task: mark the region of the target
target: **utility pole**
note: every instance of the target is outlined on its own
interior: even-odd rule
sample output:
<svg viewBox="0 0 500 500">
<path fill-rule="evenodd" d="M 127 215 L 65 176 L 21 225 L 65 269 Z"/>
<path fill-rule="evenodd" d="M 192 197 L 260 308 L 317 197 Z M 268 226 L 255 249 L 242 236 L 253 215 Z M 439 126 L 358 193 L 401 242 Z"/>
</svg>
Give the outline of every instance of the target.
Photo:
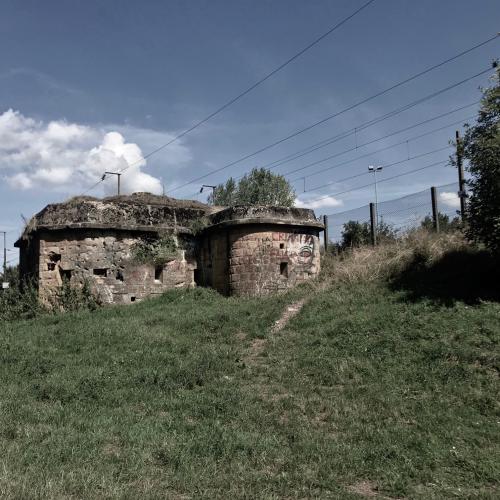
<svg viewBox="0 0 500 500">
<path fill-rule="evenodd" d="M 368 169 L 369 172 L 373 172 L 374 176 L 375 194 L 375 201 L 376 221 L 377 226 L 378 224 L 378 203 L 377 182 L 377 172 L 378 172 L 382 171 L 383 167 L 381 166 L 369 166 Z"/>
<path fill-rule="evenodd" d="M 370 212 L 370 219 L 371 239 L 372 245 L 375 246 L 377 242 L 377 212 L 376 206 L 373 202 L 369 204 Z"/>
<path fill-rule="evenodd" d="M 117 193 L 118 197 L 120 195 L 120 191 L 121 177 L 122 174 L 118 172 L 113 172 L 107 171 L 102 175 L 101 180 L 104 181 L 106 177 L 106 175 L 116 175 L 117 177 Z"/>
<path fill-rule="evenodd" d="M 435 186 L 431 187 L 431 195 L 432 211 L 433 223 L 434 229 L 436 233 L 439 233 L 439 215 L 437 197 L 437 191 Z"/>
<path fill-rule="evenodd" d="M 328 223 L 328 216 L 326 215 L 323 216 L 324 230 L 324 250 L 325 254 L 327 253 L 328 249 L 329 242 Z"/>
<path fill-rule="evenodd" d="M 3 282 L 6 282 L 7 260 L 7 256 L 6 241 L 6 231 L 2 231 L 3 235 Z"/>
<path fill-rule="evenodd" d="M 464 173 L 463 167 L 462 146 L 460 135 L 459 131 L 456 131 L 456 159 L 458 171 L 459 185 L 459 190 L 458 195 L 460 200 L 460 204 L 461 218 L 463 223 L 465 217 L 466 199 L 466 195 Z"/>
</svg>

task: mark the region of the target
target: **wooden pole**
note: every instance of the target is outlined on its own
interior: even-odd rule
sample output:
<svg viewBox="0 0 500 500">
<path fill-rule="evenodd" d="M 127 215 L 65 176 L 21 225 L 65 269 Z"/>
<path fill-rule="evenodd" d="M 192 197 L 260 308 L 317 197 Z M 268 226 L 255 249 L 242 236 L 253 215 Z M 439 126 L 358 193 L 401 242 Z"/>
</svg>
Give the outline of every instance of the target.
<svg viewBox="0 0 500 500">
<path fill-rule="evenodd" d="M 436 187 L 431 187 L 431 195 L 432 211 L 433 223 L 434 229 L 436 233 L 439 233 L 439 214 L 438 210 L 437 193 Z"/>
<path fill-rule="evenodd" d="M 324 230 L 324 250 L 325 254 L 327 253 L 328 249 L 329 242 L 328 225 L 328 216 L 326 215 L 323 216 Z"/>
<path fill-rule="evenodd" d="M 376 246 L 377 240 L 377 232 L 376 223 L 377 217 L 375 204 L 372 201 L 370 204 L 370 213 L 371 239 L 372 245 Z"/>
<path fill-rule="evenodd" d="M 459 131 L 456 131 L 456 158 L 458 171 L 459 183 L 459 191 L 458 193 L 460 201 L 460 209 L 462 221 L 464 221 L 465 215 L 465 197 L 466 199 L 465 183 L 463 165 L 462 150 L 462 146 Z"/>
</svg>

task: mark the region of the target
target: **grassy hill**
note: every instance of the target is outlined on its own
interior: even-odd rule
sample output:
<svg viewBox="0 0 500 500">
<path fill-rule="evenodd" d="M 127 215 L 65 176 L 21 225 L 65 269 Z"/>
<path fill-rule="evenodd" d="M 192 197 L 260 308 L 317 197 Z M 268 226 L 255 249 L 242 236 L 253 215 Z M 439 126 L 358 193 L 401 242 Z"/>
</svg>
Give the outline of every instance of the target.
<svg viewBox="0 0 500 500">
<path fill-rule="evenodd" d="M 326 262 L 323 280 L 283 295 L 254 299 L 225 298 L 207 289 L 177 290 L 137 305 L 38 317 L 31 320 L 3 322 L 0 326 L 0 497 L 5 498 L 262 498 L 499 498 L 499 360 L 500 310 L 497 281 L 492 280 L 495 265 L 484 270 L 484 256 L 474 252 L 446 253 L 430 259 L 421 253 L 406 254 L 400 272 L 388 279 L 381 270 L 387 262 L 402 261 L 392 250 L 392 255 L 360 252 L 343 261 Z M 301 312 L 275 327 L 288 305 L 304 300 Z"/>
</svg>

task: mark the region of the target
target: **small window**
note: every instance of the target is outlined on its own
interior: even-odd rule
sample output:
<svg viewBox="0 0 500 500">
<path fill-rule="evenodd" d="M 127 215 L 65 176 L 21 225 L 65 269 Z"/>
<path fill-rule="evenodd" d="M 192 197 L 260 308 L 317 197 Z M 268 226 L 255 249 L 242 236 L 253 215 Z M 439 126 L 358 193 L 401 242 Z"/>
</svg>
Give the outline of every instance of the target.
<svg viewBox="0 0 500 500">
<path fill-rule="evenodd" d="M 50 271 L 54 271 L 55 269 L 56 264 L 53 262 L 49 262 L 47 265 L 48 270 Z"/>
<path fill-rule="evenodd" d="M 49 257 L 51 261 L 51 262 L 55 263 L 61 261 L 61 254 L 53 253 L 51 253 Z"/>
<path fill-rule="evenodd" d="M 72 272 L 71 270 L 67 270 L 59 269 L 59 272 L 62 280 L 64 281 L 68 281 L 69 282 L 71 280 Z"/>
<path fill-rule="evenodd" d="M 131 296 L 130 298 L 131 302 L 135 302 L 136 301 L 136 297 L 135 296 Z"/>
<path fill-rule="evenodd" d="M 157 282 L 161 282 L 162 280 L 163 270 L 163 266 L 155 266 L 155 281 Z"/>
<path fill-rule="evenodd" d="M 108 269 L 104 268 L 96 268 L 94 269 L 93 270 L 93 274 L 96 276 L 106 277 Z"/>
<path fill-rule="evenodd" d="M 284 243 L 280 243 L 280 244 L 279 248 L 282 249 L 284 249 Z"/>
<path fill-rule="evenodd" d="M 288 277 L 288 262 L 281 262 L 280 265 L 280 275 L 286 277 Z"/>
<path fill-rule="evenodd" d="M 123 282 L 124 281 L 124 277 L 122 272 L 121 270 L 117 270 L 116 275 L 116 280 Z"/>
</svg>

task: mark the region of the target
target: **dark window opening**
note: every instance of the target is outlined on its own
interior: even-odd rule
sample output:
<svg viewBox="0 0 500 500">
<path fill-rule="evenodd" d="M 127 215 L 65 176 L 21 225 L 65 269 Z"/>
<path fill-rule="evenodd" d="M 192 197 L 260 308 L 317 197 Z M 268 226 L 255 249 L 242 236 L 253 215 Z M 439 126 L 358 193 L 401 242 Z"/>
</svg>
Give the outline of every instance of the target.
<svg viewBox="0 0 500 500">
<path fill-rule="evenodd" d="M 135 302 L 136 298 L 135 296 L 131 296 L 130 298 L 131 302 Z"/>
<path fill-rule="evenodd" d="M 51 253 L 49 257 L 51 261 L 51 262 L 55 263 L 60 261 L 61 259 L 61 254 Z"/>
<path fill-rule="evenodd" d="M 72 272 L 71 270 L 67 270 L 59 269 L 59 272 L 62 280 L 65 281 L 69 281 L 71 280 Z"/>
<path fill-rule="evenodd" d="M 281 262 L 280 265 L 280 275 L 286 277 L 288 277 L 288 262 Z"/>
<path fill-rule="evenodd" d="M 53 262 L 49 262 L 47 265 L 49 271 L 51 271 L 55 270 L 55 266 L 57 265 Z"/>
<path fill-rule="evenodd" d="M 156 282 L 160 282 L 162 281 L 163 271 L 163 266 L 155 266 L 155 280 Z"/>
<path fill-rule="evenodd" d="M 284 243 L 280 243 L 280 249 L 284 249 Z"/>
<path fill-rule="evenodd" d="M 124 277 L 122 271 L 120 270 L 119 269 L 116 273 L 116 280 L 122 281 L 122 282 L 124 281 Z"/>
<path fill-rule="evenodd" d="M 202 277 L 201 270 L 199 269 L 195 269 L 194 272 L 194 281 L 196 285 L 202 285 L 202 281 L 201 283 Z"/>
<path fill-rule="evenodd" d="M 106 277 L 108 269 L 106 268 L 96 268 L 94 269 L 93 270 L 93 274 L 96 276 Z"/>
</svg>

